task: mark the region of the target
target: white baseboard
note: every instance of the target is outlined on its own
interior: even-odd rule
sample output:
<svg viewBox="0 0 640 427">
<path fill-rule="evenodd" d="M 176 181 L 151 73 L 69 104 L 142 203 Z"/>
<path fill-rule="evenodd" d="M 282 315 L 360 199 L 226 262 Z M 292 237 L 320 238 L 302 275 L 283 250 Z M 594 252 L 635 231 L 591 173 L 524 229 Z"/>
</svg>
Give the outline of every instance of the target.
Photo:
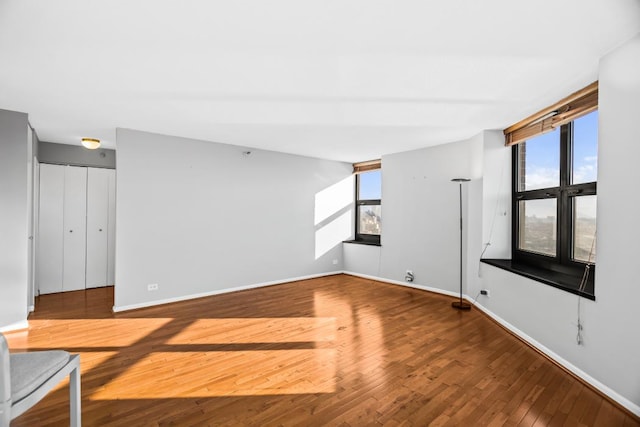
<svg viewBox="0 0 640 427">
<path fill-rule="evenodd" d="M 627 409 L 635 415 L 640 417 L 640 407 L 615 391 L 591 376 L 554 352 L 528 335 L 486 308 L 477 302 L 474 307 L 482 311 L 512 333 L 520 338 L 575 375 Z"/>
<path fill-rule="evenodd" d="M 114 306 L 113 311 L 118 312 L 148 307 L 238 291 L 263 287 L 339 274 L 345 274 L 386 283 L 427 291 L 448 296 L 457 297 L 457 293 L 429 286 L 393 280 L 349 271 L 336 271 L 254 284 L 171 298 L 123 306 Z M 485 307 L 476 302 L 474 306 L 486 314 L 508 330 L 575 375 L 637 416 L 640 416 L 640 407 L 626 398 L 591 376 L 543 345 Z M 28 327 L 28 322 L 24 320 L 24 324 L 16 324 L 0 329 L 0 331 L 23 329 Z M 466 295 L 462 297 L 473 304 L 473 299 Z"/>
<path fill-rule="evenodd" d="M 640 407 L 634 403 L 580 369 L 545 346 L 477 302 L 474 303 L 473 298 L 463 294 L 463 298 L 472 303 L 474 307 L 482 311 L 512 333 L 523 340 L 572 373 L 637 416 L 640 416 Z M 448 291 L 426 286 L 383 278 L 353 272 L 343 271 L 344 274 L 365 278 L 382 282 L 424 290 L 440 294 L 457 297 L 460 294 Z"/>
<path fill-rule="evenodd" d="M 25 320 L 17 322 L 4 326 L 0 327 L 0 332 L 4 333 L 5 332 L 9 332 L 21 330 L 28 329 L 29 325 L 28 320 Z"/>
<path fill-rule="evenodd" d="M 35 306 L 33 305 L 29 305 L 28 308 L 28 312 L 31 313 L 35 311 Z"/>
<path fill-rule="evenodd" d="M 185 295 L 176 297 L 139 303 L 135 304 L 120 306 L 113 306 L 113 312 L 119 312 L 143 308 L 188 300 L 205 297 L 233 292 L 257 288 L 310 279 L 341 274 L 342 271 L 321 273 L 273 281 L 259 283 L 241 286 L 210 291 L 202 293 Z"/>
<path fill-rule="evenodd" d="M 343 274 L 374 280 L 391 284 L 403 286 L 421 290 L 425 290 L 431 292 L 445 295 L 449 296 L 458 297 L 459 293 L 449 291 L 440 289 L 433 287 L 418 284 L 411 282 L 406 282 L 383 278 L 378 277 L 364 274 L 357 273 L 349 271 L 343 271 Z M 464 293 L 462 298 L 469 299 Z"/>
</svg>

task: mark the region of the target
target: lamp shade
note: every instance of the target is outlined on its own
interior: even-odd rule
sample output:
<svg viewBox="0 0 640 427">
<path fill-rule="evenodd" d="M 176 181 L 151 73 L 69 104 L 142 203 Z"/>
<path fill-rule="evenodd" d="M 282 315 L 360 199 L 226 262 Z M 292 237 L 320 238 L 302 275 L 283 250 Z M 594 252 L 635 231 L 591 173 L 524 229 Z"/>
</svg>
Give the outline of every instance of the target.
<svg viewBox="0 0 640 427">
<path fill-rule="evenodd" d="M 88 149 L 96 149 L 100 147 L 100 141 L 99 139 L 89 138 L 82 138 L 82 145 Z"/>
</svg>

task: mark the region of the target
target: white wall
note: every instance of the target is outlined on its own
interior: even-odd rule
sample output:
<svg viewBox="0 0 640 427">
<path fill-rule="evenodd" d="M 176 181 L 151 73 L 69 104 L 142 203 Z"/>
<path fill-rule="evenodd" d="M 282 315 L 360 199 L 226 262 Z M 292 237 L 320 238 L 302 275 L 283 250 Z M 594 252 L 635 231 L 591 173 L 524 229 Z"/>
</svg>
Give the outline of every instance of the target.
<svg viewBox="0 0 640 427">
<path fill-rule="evenodd" d="M 117 214 L 115 307 L 119 309 L 161 301 L 342 270 L 342 240 L 351 238 L 353 225 L 353 197 L 352 168 L 350 164 L 257 150 L 248 155 L 239 147 L 128 130 L 117 129 Z M 147 292 L 147 284 L 159 284 L 159 291 Z"/>
<path fill-rule="evenodd" d="M 80 145 L 70 145 L 58 143 L 52 143 L 41 141 L 38 144 L 39 153 L 38 158 L 41 163 L 91 167 L 112 169 L 116 169 L 116 161 L 115 150 L 101 148 L 90 150 Z"/>
<path fill-rule="evenodd" d="M 0 330 L 8 330 L 27 326 L 28 278 L 28 233 L 27 180 L 28 173 L 27 162 L 27 114 L 0 109 Z"/>
<path fill-rule="evenodd" d="M 504 146 L 504 135 L 502 131 L 484 131 L 483 161 L 483 183 L 482 224 L 483 234 L 482 241 L 483 245 L 491 244 L 487 246 L 483 258 L 507 259 L 511 257 L 511 194 L 512 190 L 511 175 L 511 149 Z"/>
<path fill-rule="evenodd" d="M 637 251 L 633 248 L 640 240 L 640 230 L 638 226 L 638 206 L 635 186 L 640 180 L 640 169 L 637 165 L 640 154 L 639 134 L 637 124 L 640 112 L 640 35 L 602 59 L 599 71 L 599 136 L 597 242 L 598 248 L 595 287 L 596 301 L 581 300 L 584 346 L 576 344 L 578 296 L 573 295 L 483 264 L 483 286 L 491 289 L 491 298 L 482 298 L 478 301 L 493 313 L 530 337 L 548 350 L 566 361 L 570 367 L 608 392 L 613 397 L 640 415 L 640 342 L 637 338 L 639 324 L 637 304 L 640 300 Z M 498 182 L 496 170 L 485 170 L 485 181 Z M 506 235 L 505 226 L 496 221 L 495 229 Z M 496 153 L 485 151 L 485 158 Z M 485 197 L 485 203 L 490 204 L 491 200 Z"/>
<path fill-rule="evenodd" d="M 344 261 L 344 270 L 351 273 L 356 273 L 360 275 L 374 277 L 381 277 L 381 273 L 380 268 L 381 264 L 382 248 L 381 246 L 370 245 L 350 243 L 344 243 L 343 247 Z"/>
<path fill-rule="evenodd" d="M 599 71 L 599 153 L 598 192 L 596 301 L 581 300 L 584 346 L 576 344 L 578 297 L 574 295 L 486 264 L 478 264 L 479 253 L 488 241 L 485 258 L 511 258 L 511 149 L 504 147 L 503 137 L 500 131 L 486 131 L 473 140 L 383 157 L 383 223 L 382 246 L 377 252 L 365 247 L 345 246 L 345 270 L 394 282 L 402 282 L 405 268 L 412 268 L 416 274 L 416 283 L 429 286 L 440 292 L 449 293 L 456 288 L 457 272 L 456 217 L 457 201 L 448 179 L 457 176 L 469 176 L 475 179 L 469 185 L 465 200 L 467 205 L 465 293 L 473 299 L 482 288 L 490 289 L 491 297 L 480 296 L 476 303 L 494 318 L 638 415 L 640 410 L 640 343 L 638 339 L 640 288 L 636 245 L 640 240 L 638 205 L 635 187 L 640 180 L 640 133 L 637 129 L 640 105 L 640 34 L 602 59 Z M 481 174 L 475 173 L 479 162 Z"/>
<path fill-rule="evenodd" d="M 640 415 L 640 345 L 638 330 L 640 323 L 638 305 L 640 301 L 640 278 L 638 274 L 638 252 L 635 248 L 640 240 L 637 188 L 637 184 L 640 180 L 640 169 L 637 161 L 640 157 L 640 133 L 637 126 L 640 115 L 640 34 L 603 59 L 600 64 L 599 109 L 600 113 L 597 242 L 598 246 L 596 282 L 597 304 L 588 305 L 584 316 L 589 328 L 585 331 L 588 347 L 593 350 L 579 363 L 595 377 L 610 386 L 637 405 L 636 413 Z"/>
<path fill-rule="evenodd" d="M 486 283 L 481 279 L 486 266 L 480 263 L 480 258 L 489 259 L 511 259 L 511 149 L 504 146 L 504 135 L 502 131 L 484 131 L 482 135 L 483 140 L 481 188 L 477 189 L 470 194 L 470 203 L 474 203 L 475 209 L 470 209 L 469 218 L 471 223 L 468 229 L 470 244 L 468 248 L 468 261 L 466 282 L 466 293 L 469 297 L 482 303 L 486 298 L 478 295 Z M 482 215 L 476 215 L 480 210 Z"/>
<path fill-rule="evenodd" d="M 413 284 L 420 287 L 433 287 L 453 293 L 459 292 L 459 186 L 450 179 L 461 177 L 473 180 L 463 185 L 463 215 L 465 219 L 464 252 L 463 259 L 467 258 L 467 228 L 470 224 L 468 200 L 476 200 L 475 217 L 480 218 L 480 198 L 469 197 L 470 192 L 481 193 L 482 186 L 481 181 L 483 135 L 465 141 L 382 157 L 382 227 L 381 247 L 377 248 L 364 245 L 345 244 L 345 270 L 349 272 L 403 282 L 406 270 L 412 270 L 415 277 Z M 480 248 L 480 236 L 474 243 L 474 252 Z M 479 234 L 481 227 L 477 223 L 474 228 Z"/>
</svg>

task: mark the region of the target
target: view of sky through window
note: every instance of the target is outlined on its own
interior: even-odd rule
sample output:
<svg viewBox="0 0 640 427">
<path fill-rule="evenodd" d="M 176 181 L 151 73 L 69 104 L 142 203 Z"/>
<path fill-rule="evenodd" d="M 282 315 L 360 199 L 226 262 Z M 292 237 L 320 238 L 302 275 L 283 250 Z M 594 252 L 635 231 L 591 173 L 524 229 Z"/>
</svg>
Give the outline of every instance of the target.
<svg viewBox="0 0 640 427">
<path fill-rule="evenodd" d="M 573 171 L 573 184 L 592 182 L 597 181 L 597 159 L 598 143 L 597 139 L 598 135 L 598 110 L 573 121 L 574 122 Z"/>
<path fill-rule="evenodd" d="M 359 199 L 364 200 L 376 200 L 381 199 L 381 170 L 377 170 L 373 171 L 360 173 L 359 178 Z"/>
<path fill-rule="evenodd" d="M 560 170 L 566 167 L 560 164 L 561 138 L 561 128 L 557 128 L 553 131 L 531 138 L 518 148 L 518 183 L 519 191 L 560 188 Z M 549 197 L 555 193 L 549 192 L 545 198 L 518 201 L 519 222 L 519 249 L 551 256 L 556 256 L 558 210 L 560 206 L 556 197 Z M 567 130 L 573 134 L 567 135 L 570 146 L 567 153 L 571 156 L 569 185 L 593 183 L 597 180 L 598 121 L 598 111 L 577 118 Z M 575 260 L 594 263 L 596 246 L 595 238 L 597 195 L 574 195 L 568 199 L 572 203 L 571 246 L 571 257 Z"/>
<path fill-rule="evenodd" d="M 521 180 L 521 189 L 526 191 L 536 189 L 557 187 L 559 183 L 560 142 L 560 128 L 534 138 L 525 142 L 522 163 L 523 176 Z M 598 110 L 574 120 L 573 135 L 572 183 L 577 184 L 597 181 L 598 122 Z M 531 206 L 528 210 L 528 215 L 542 218 L 555 215 L 555 213 L 537 206 Z M 584 204 L 581 210 L 581 218 L 596 218 L 595 203 Z"/>
<path fill-rule="evenodd" d="M 524 166 L 524 186 L 521 190 L 531 190 L 543 188 L 556 187 L 559 185 L 560 140 L 560 129 L 558 128 L 553 131 L 543 134 L 525 142 Z"/>
</svg>

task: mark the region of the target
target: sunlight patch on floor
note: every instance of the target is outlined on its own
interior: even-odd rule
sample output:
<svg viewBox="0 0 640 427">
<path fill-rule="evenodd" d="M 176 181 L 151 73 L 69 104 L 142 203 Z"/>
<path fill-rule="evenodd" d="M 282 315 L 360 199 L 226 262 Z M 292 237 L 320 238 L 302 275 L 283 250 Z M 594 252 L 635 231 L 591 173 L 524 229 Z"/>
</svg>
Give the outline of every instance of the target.
<svg viewBox="0 0 640 427">
<path fill-rule="evenodd" d="M 334 393 L 336 388 L 336 349 L 304 349 L 299 350 L 245 351 L 199 352 L 155 352 L 134 364 L 118 377 L 90 396 L 91 400 L 184 398 L 228 396 L 247 396 L 322 393 Z M 151 375 L 155 379 L 150 389 L 148 379 Z"/>
<path fill-rule="evenodd" d="M 48 334 L 56 336 L 55 343 L 57 348 L 67 349 L 72 348 L 103 347 L 126 347 L 139 342 L 152 333 L 160 329 L 175 319 L 169 318 L 120 318 L 116 319 L 96 319 L 30 320 L 30 327 L 34 332 L 41 328 L 46 328 Z M 27 338 L 29 350 L 49 349 L 38 347 L 38 341 Z M 90 336 L 85 333 L 87 329 L 95 331 Z"/>
<path fill-rule="evenodd" d="M 241 343 L 282 343 L 305 342 L 329 342 L 335 340 L 336 320 L 332 317 L 286 317 L 282 318 L 237 318 L 203 319 L 197 320 L 166 341 L 167 344 L 218 344 Z"/>
</svg>

